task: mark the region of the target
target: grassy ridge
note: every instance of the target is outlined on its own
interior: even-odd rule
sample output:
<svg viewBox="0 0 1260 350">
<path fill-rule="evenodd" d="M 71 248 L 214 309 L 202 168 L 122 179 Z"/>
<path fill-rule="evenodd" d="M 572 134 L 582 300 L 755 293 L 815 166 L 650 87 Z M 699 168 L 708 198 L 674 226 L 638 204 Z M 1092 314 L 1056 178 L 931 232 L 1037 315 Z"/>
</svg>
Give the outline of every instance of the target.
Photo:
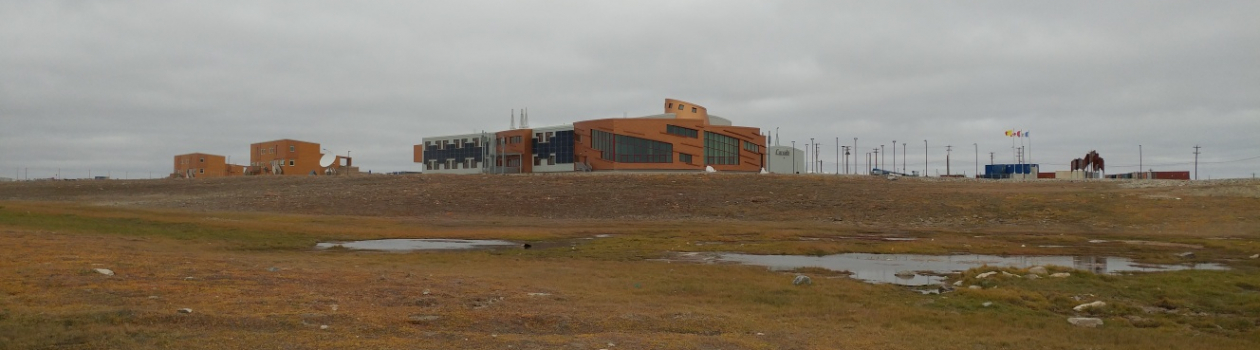
<svg viewBox="0 0 1260 350">
<path fill-rule="evenodd" d="M 1077 244 L 1092 237 L 1044 232 L 873 232 L 823 223 L 776 223 L 704 221 L 612 222 L 512 220 L 509 228 L 502 219 L 382 218 L 140 210 L 108 207 L 9 202 L 0 209 L 0 269 L 10 276 L 0 280 L 0 349 L 63 348 L 497 348 L 605 348 L 610 341 L 620 348 L 737 349 L 829 348 L 928 348 L 951 349 L 1004 348 L 1179 348 L 1250 349 L 1260 342 L 1260 275 L 1254 260 L 1229 261 L 1232 271 L 1195 271 L 1109 276 L 1075 272 L 1067 279 L 974 278 L 986 268 L 966 272 L 963 282 L 986 288 L 925 296 L 902 287 L 869 284 L 810 271 L 814 285 L 791 286 L 792 275 L 755 267 L 655 261 L 670 251 L 737 251 L 754 253 L 825 254 L 840 252 L 1037 252 L 1034 244 Z M 446 252 L 390 253 L 311 250 L 318 241 L 400 237 L 503 238 L 537 243 L 535 249 Z M 1255 245 L 1251 239 L 1221 241 L 1189 235 L 1172 238 L 1182 243 L 1204 242 L 1199 256 L 1234 257 Z M 1095 244 L 1076 248 L 1103 255 L 1168 255 L 1184 248 L 1121 244 Z M 1107 325 L 1098 330 L 1068 326 L 1065 318 L 1077 315 L 1103 317 Z M 1103 309 L 1079 313 L 1070 308 L 1097 299 L 1109 304 Z M 883 236 L 918 237 L 918 241 L 881 241 Z M 92 268 L 113 268 L 117 276 L 102 276 Z M 417 315 L 437 317 L 430 321 L 407 321 Z M 188 306 L 193 314 L 175 313 Z"/>
</svg>

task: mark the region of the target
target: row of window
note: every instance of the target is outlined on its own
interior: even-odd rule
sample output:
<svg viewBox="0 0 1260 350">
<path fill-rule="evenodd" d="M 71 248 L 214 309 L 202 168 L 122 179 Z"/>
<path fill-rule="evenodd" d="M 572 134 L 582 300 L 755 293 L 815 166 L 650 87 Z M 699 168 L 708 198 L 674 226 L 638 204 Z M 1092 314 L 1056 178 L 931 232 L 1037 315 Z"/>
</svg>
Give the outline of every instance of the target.
<svg viewBox="0 0 1260 350">
<path fill-rule="evenodd" d="M 439 149 L 446 149 L 453 144 L 455 148 L 462 148 L 471 144 L 471 147 L 480 147 L 480 138 L 461 138 L 463 139 L 458 139 L 434 141 L 425 141 L 425 149 L 430 149 L 436 147 Z"/>
<path fill-rule="evenodd" d="M 267 165 L 272 166 L 278 165 L 281 166 L 285 166 L 286 160 L 273 160 L 268 164 L 261 162 L 252 162 L 250 166 L 258 167 Z M 295 166 L 295 160 L 287 160 L 287 166 Z"/>
<path fill-rule="evenodd" d="M 672 125 L 667 125 L 667 133 L 676 135 L 681 136 L 693 138 L 698 138 L 698 130 L 694 129 L 688 128 Z"/>
<path fill-rule="evenodd" d="M 685 110 L 685 105 L 683 104 L 678 104 L 678 110 L 683 111 L 681 110 Z M 691 110 L 692 113 L 696 113 L 698 112 L 698 108 L 696 107 L 692 107 Z M 673 103 L 668 103 L 667 105 L 667 109 L 672 109 L 673 107 Z"/>
<path fill-rule="evenodd" d="M 273 146 L 269 148 L 259 148 L 259 154 L 273 154 L 277 153 L 277 150 L 275 146 Z M 292 152 L 291 153 L 296 151 L 296 147 L 294 145 L 290 145 L 289 148 L 289 152 Z"/>
<path fill-rule="evenodd" d="M 705 164 L 712 165 L 735 165 L 739 164 L 739 140 L 728 136 L 706 131 L 705 134 Z"/>
<path fill-rule="evenodd" d="M 626 163 L 672 163 L 673 144 L 635 137 L 615 134 L 597 130 L 592 130 L 592 148 L 601 152 L 601 158 Z M 757 144 L 716 133 L 705 131 L 704 164 L 709 165 L 738 165 L 741 142 L 744 150 L 756 153 L 761 149 Z M 679 153 L 678 162 L 689 164 L 693 164 L 692 154 Z M 670 125 L 666 132 L 673 134 L 679 134 L 673 131 L 694 130 Z"/>
</svg>

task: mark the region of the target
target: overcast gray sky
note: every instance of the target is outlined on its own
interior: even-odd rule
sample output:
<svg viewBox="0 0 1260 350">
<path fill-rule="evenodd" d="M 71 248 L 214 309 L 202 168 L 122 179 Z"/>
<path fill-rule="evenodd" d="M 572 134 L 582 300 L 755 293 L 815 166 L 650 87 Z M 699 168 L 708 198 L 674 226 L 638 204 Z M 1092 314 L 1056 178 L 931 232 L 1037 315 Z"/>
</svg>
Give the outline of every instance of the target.
<svg viewBox="0 0 1260 350">
<path fill-rule="evenodd" d="M 1141 143 L 1144 164 L 1156 170 L 1192 170 L 1194 145 L 1201 145 L 1199 178 L 1251 177 L 1260 167 L 1260 1 L 1095 1 L 993 2 L 791 1 L 40 1 L 0 0 L 0 177 L 36 177 L 104 175 L 142 177 L 167 175 L 175 154 L 202 152 L 231 156 L 234 163 L 247 163 L 250 143 L 287 138 L 316 142 L 341 154 L 351 151 L 357 165 L 378 172 L 421 169 L 412 162 L 412 146 L 427 136 L 507 129 L 510 109 L 528 107 L 533 127 L 581 120 L 661 113 L 664 98 L 677 98 L 703 105 L 713 114 L 793 140 L 801 147 L 812 137 L 821 142 L 827 171 L 835 171 L 835 137 L 850 146 L 856 136 L 862 154 L 882 144 L 890 154 L 892 140 L 908 143 L 908 169 L 923 170 L 926 138 L 930 173 L 944 172 L 945 145 L 953 145 L 953 170 L 974 173 L 975 143 L 986 165 L 991 151 L 999 163 L 1013 159 L 1008 129 L 1031 130 L 1031 160 L 1047 170 L 1067 170 L 1067 162 L 1095 149 L 1106 159 L 1109 173 L 1135 171 Z"/>
</svg>

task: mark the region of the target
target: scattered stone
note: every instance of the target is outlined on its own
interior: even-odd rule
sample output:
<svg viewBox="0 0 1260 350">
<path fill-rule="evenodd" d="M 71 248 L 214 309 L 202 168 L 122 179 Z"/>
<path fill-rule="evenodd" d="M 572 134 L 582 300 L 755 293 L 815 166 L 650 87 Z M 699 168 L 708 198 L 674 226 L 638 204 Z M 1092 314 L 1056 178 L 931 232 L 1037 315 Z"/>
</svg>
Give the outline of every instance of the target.
<svg viewBox="0 0 1260 350">
<path fill-rule="evenodd" d="M 977 289 L 982 289 L 982 287 L 978 285 L 972 285 L 968 286 L 968 289 L 979 290 Z"/>
<path fill-rule="evenodd" d="M 797 275 L 794 279 L 792 283 L 794 284 L 792 285 L 812 285 L 812 281 L 809 276 L 801 275 Z"/>
<path fill-rule="evenodd" d="M 981 306 L 985 307 L 989 307 L 993 305 L 993 303 L 991 302 L 987 302 L 987 301 L 981 304 L 983 305 Z"/>
<path fill-rule="evenodd" d="M 158 299 L 161 297 L 155 296 L 148 296 L 148 299 Z"/>
<path fill-rule="evenodd" d="M 280 270 L 279 268 L 275 267 L 269 267 L 267 270 L 267 271 L 272 272 L 276 272 Z"/>
<path fill-rule="evenodd" d="M 1094 301 L 1094 302 L 1082 304 L 1077 306 L 1072 309 L 1078 312 L 1082 312 L 1088 309 L 1091 309 L 1105 307 L 1106 303 L 1102 301 Z"/>
<path fill-rule="evenodd" d="M 177 310 L 178 313 L 190 314 L 194 311 L 192 309 L 188 308 L 182 308 Z"/>
<path fill-rule="evenodd" d="M 981 279 L 989 277 L 998 273 L 995 271 L 991 271 L 989 272 L 982 273 L 976 276 L 976 278 Z"/>
<path fill-rule="evenodd" d="M 100 268 L 95 268 L 94 271 L 101 274 L 109 276 L 114 276 L 115 274 L 112 270 L 108 269 Z"/>
<path fill-rule="evenodd" d="M 1013 277 L 1017 278 L 1021 276 L 1004 271 L 1001 271 L 1002 275 L 1006 277 Z"/>
<path fill-rule="evenodd" d="M 407 322 L 414 324 L 423 324 L 427 323 L 441 319 L 441 316 L 435 315 L 411 315 L 407 318 Z"/>
<path fill-rule="evenodd" d="M 186 277 L 185 276 L 184 280 L 194 280 L 197 278 L 190 276 Z"/>
<path fill-rule="evenodd" d="M 331 304 L 330 307 L 331 311 L 337 311 L 339 309 L 339 305 L 337 304 Z"/>
<path fill-rule="evenodd" d="M 955 287 L 961 287 L 963 283 L 964 282 L 960 280 L 953 283 L 954 288 Z"/>
<path fill-rule="evenodd" d="M 430 295 L 431 293 L 429 289 L 424 289 L 422 292 L 423 295 Z"/>
<path fill-rule="evenodd" d="M 1042 277 L 1036 274 L 1028 274 L 1022 277 L 1029 279 L 1039 279 Z"/>
<path fill-rule="evenodd" d="M 1099 318 L 1074 317 L 1066 319 L 1070 324 L 1081 327 L 1093 328 L 1098 327 L 1103 325 L 1103 320 Z"/>
<path fill-rule="evenodd" d="M 1251 259 L 1255 259 L 1260 258 L 1260 254 L 1254 254 L 1249 257 Z"/>
<path fill-rule="evenodd" d="M 1195 258 L 1196 256 L 1194 252 L 1183 252 L 1176 255 L 1182 258 Z"/>
<path fill-rule="evenodd" d="M 1060 273 L 1055 273 L 1050 275 L 1050 277 L 1055 278 L 1065 278 L 1070 277 L 1070 273 L 1062 272 Z"/>
<path fill-rule="evenodd" d="M 552 295 L 550 293 L 532 292 L 531 293 L 527 293 L 528 296 L 548 296 Z"/>
<path fill-rule="evenodd" d="M 1041 275 L 1043 275 L 1048 274 L 1048 270 L 1044 267 L 1040 266 L 1036 266 L 1029 268 L 1028 272 L 1032 274 Z"/>
<path fill-rule="evenodd" d="M 320 324 L 319 329 L 324 330 L 326 330 L 330 327 L 327 325 L 321 325 Z"/>
</svg>

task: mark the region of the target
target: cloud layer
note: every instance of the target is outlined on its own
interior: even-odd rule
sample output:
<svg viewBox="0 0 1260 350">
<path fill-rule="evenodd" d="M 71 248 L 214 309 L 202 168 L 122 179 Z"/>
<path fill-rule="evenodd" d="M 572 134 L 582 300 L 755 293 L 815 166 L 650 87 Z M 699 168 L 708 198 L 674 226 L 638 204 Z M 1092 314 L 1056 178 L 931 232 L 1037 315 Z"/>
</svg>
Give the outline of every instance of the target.
<svg viewBox="0 0 1260 350">
<path fill-rule="evenodd" d="M 1031 143 L 1032 160 L 1047 170 L 1066 170 L 1068 161 L 1098 149 L 1113 173 L 1137 170 L 1139 143 L 1143 164 L 1156 170 L 1192 170 L 1194 145 L 1201 145 L 1200 178 L 1249 177 L 1260 168 L 1260 72 L 1255 63 L 1260 54 L 1260 2 L 974 2 L 964 5 L 935 2 L 590 1 L 486 2 L 145 2 L 0 2 L 0 175 L 80 177 L 101 174 L 136 177 L 169 174 L 173 155 L 194 152 L 220 153 L 246 164 L 249 143 L 285 138 L 317 142 L 336 152 L 352 151 L 357 165 L 376 171 L 419 170 L 411 161 L 411 146 L 425 136 L 506 129 L 510 109 L 528 107 L 534 127 L 597 118 L 659 114 L 663 98 L 678 98 L 705 105 L 712 113 L 783 136 L 781 143 L 819 141 L 826 172 L 835 170 L 835 139 L 848 146 L 857 137 L 862 163 L 870 149 L 905 142 L 908 170 L 923 170 L 923 140 L 928 140 L 928 171 L 944 171 L 945 145 L 953 146 L 952 169 L 973 172 L 977 147 L 982 163 L 1012 159 L 1011 141 Z M 1006 129 L 1031 130 L 1033 138 L 1015 141 L 1002 135 Z"/>
</svg>

